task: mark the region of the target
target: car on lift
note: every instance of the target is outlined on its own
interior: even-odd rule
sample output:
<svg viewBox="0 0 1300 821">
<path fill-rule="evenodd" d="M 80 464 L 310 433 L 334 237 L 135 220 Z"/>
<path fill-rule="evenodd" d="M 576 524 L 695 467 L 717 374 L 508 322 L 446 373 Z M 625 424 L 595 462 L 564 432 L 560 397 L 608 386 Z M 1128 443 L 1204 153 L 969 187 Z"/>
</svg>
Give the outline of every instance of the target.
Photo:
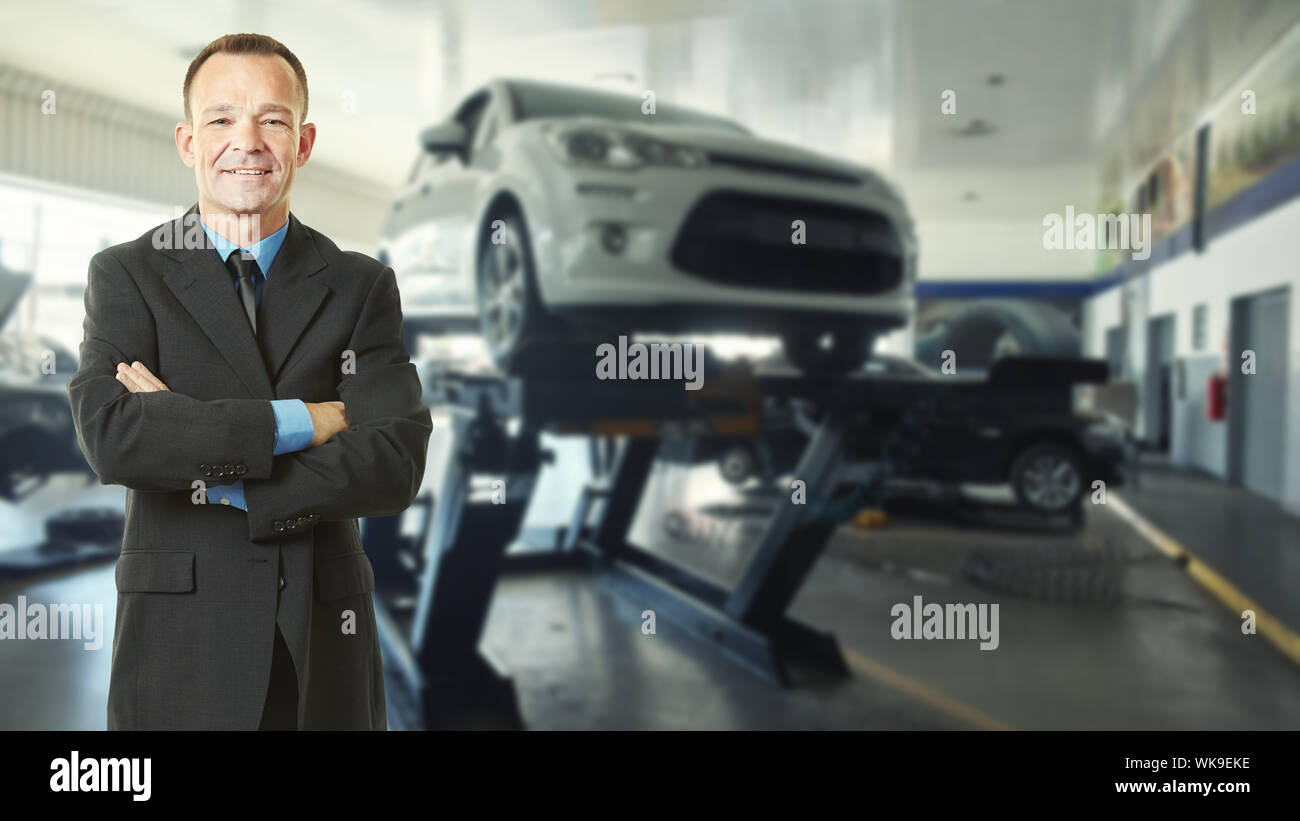
<svg viewBox="0 0 1300 821">
<path fill-rule="evenodd" d="M 891 487 L 900 488 L 920 482 L 939 485 L 1008 484 L 1021 508 L 1048 516 L 1068 514 L 1077 509 L 1097 479 L 1112 487 L 1123 484 L 1127 467 L 1136 457 L 1136 439 L 1127 425 L 1114 414 L 1073 409 L 1069 377 L 1054 383 L 1043 382 L 1041 364 L 1062 363 L 1061 369 L 1072 367 L 1069 359 L 1004 358 L 993 363 L 986 377 L 963 377 L 941 374 L 909 358 L 876 353 L 859 378 L 905 384 L 949 385 L 934 410 L 910 419 L 911 401 L 893 403 L 883 385 L 854 458 L 864 461 L 878 459 L 887 446 L 893 448 Z M 790 424 L 778 424 L 760 437 L 716 437 L 698 446 L 694 461 L 714 459 L 723 478 L 735 486 L 791 474 L 807 440 L 794 412 Z"/>
<path fill-rule="evenodd" d="M 66 388 L 67 381 L 76 370 L 77 360 L 72 353 L 52 339 L 36 333 L 9 331 L 0 336 L 0 498 L 16 502 L 39 487 L 54 473 L 69 470 L 91 472 L 78 445 Z M 31 276 L 0 268 L 0 330 L 4 327 L 31 282 Z"/>
<path fill-rule="evenodd" d="M 386 219 L 376 257 L 394 269 L 401 290 L 409 349 L 418 333 L 479 329 L 494 364 L 510 374 L 528 369 L 538 341 L 590 338 L 601 334 L 736 332 L 780 335 L 788 358 L 805 372 L 843 373 L 868 360 L 876 335 L 907 323 L 914 310 L 913 288 L 917 252 L 913 222 L 899 193 L 878 174 L 862 166 L 761 138 L 728 119 L 635 96 L 533 81 L 502 79 L 469 95 L 446 121 L 421 132 L 422 150 Z"/>
</svg>

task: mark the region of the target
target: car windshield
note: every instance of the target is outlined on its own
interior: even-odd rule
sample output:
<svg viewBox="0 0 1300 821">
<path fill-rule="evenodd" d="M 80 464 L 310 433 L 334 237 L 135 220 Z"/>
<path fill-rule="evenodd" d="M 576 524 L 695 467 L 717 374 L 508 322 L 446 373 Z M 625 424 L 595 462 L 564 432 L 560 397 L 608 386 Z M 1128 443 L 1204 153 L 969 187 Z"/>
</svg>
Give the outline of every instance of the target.
<svg viewBox="0 0 1300 821">
<path fill-rule="evenodd" d="M 509 88 L 513 97 L 516 119 L 523 120 L 547 117 L 573 117 L 586 116 L 623 121 L 641 121 L 647 116 L 642 113 L 642 100 L 637 97 L 601 91 L 528 83 L 510 83 Z M 654 118 L 655 122 L 699 127 L 747 135 L 748 131 L 739 125 L 721 117 L 678 107 L 656 103 Z"/>
</svg>

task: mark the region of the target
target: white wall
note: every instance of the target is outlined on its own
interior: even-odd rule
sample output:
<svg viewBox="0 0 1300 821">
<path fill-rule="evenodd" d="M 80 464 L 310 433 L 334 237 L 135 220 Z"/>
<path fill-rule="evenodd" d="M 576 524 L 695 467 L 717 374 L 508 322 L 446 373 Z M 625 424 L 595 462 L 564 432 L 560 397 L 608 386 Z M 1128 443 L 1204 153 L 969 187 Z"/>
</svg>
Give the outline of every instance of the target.
<svg viewBox="0 0 1300 821">
<path fill-rule="evenodd" d="M 1138 321 L 1144 336 L 1147 317 L 1175 314 L 1176 356 L 1204 366 L 1206 356 L 1223 357 L 1224 366 L 1240 367 L 1240 352 L 1226 352 L 1232 299 L 1287 285 L 1291 286 L 1287 392 L 1279 401 L 1287 402 L 1285 442 L 1279 443 L 1286 451 L 1281 503 L 1289 510 L 1300 515 L 1300 310 L 1300 262 L 1296 251 L 1300 228 L 1300 197 L 1212 241 L 1204 254 L 1187 253 L 1149 271 L 1145 316 Z M 1220 477 L 1227 474 L 1227 423 L 1205 420 L 1203 367 L 1189 369 L 1186 400 L 1175 400 L 1171 458 L 1177 464 L 1200 467 Z M 1120 289 L 1116 286 L 1090 299 L 1085 306 L 1085 344 L 1088 355 L 1105 356 L 1105 330 L 1120 322 Z M 1206 349 L 1196 352 L 1192 347 L 1192 309 L 1202 302 L 1208 306 Z"/>
<path fill-rule="evenodd" d="M 919 247 L 919 280 L 968 280 L 981 281 L 1036 280 L 1053 282 L 1090 279 L 1095 276 L 1096 252 L 1089 250 L 1047 249 L 1043 247 L 1044 229 L 1042 219 L 1048 213 L 1063 213 L 1063 206 L 1030 219 L 976 219 L 966 220 L 944 219 L 918 219 L 916 227 Z"/>
</svg>

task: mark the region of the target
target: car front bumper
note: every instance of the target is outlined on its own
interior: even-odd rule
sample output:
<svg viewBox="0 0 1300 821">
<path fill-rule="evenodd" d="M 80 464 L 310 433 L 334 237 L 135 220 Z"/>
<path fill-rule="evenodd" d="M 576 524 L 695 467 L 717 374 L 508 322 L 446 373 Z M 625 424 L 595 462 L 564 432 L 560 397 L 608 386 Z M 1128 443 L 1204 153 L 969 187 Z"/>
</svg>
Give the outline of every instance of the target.
<svg viewBox="0 0 1300 821">
<path fill-rule="evenodd" d="M 657 307 L 731 314 L 727 327 L 744 327 L 749 316 L 766 328 L 773 317 L 815 316 L 892 327 L 904 324 L 913 313 L 916 246 L 909 218 L 899 202 L 866 184 L 806 180 L 774 174 L 711 167 L 690 169 L 661 168 L 620 171 L 552 165 L 544 174 L 548 202 L 542 213 L 528 215 L 538 270 L 538 285 L 547 308 L 558 313 L 615 308 L 647 309 Z M 861 279 L 874 278 L 879 286 L 855 286 L 845 263 L 866 259 L 873 250 L 896 258 L 897 277 L 879 276 L 862 265 Z M 804 244 L 796 244 L 793 219 L 804 219 Z M 867 215 L 858 235 L 848 218 L 855 213 Z M 763 256 L 780 253 L 785 262 L 764 266 Z M 733 206 L 734 219 L 727 221 L 728 206 Z"/>
</svg>

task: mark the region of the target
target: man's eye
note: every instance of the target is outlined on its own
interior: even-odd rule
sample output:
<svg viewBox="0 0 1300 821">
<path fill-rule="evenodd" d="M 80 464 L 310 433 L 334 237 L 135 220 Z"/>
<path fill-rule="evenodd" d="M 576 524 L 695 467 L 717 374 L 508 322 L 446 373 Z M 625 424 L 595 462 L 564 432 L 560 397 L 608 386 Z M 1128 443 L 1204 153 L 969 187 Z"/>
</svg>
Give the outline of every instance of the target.
<svg viewBox="0 0 1300 821">
<path fill-rule="evenodd" d="M 271 123 L 284 124 L 284 122 L 280 120 L 276 119 L 270 119 L 265 122 Z"/>
<path fill-rule="evenodd" d="M 229 121 L 225 118 L 220 118 L 215 120 L 210 124 L 215 124 L 228 122 Z"/>
</svg>

